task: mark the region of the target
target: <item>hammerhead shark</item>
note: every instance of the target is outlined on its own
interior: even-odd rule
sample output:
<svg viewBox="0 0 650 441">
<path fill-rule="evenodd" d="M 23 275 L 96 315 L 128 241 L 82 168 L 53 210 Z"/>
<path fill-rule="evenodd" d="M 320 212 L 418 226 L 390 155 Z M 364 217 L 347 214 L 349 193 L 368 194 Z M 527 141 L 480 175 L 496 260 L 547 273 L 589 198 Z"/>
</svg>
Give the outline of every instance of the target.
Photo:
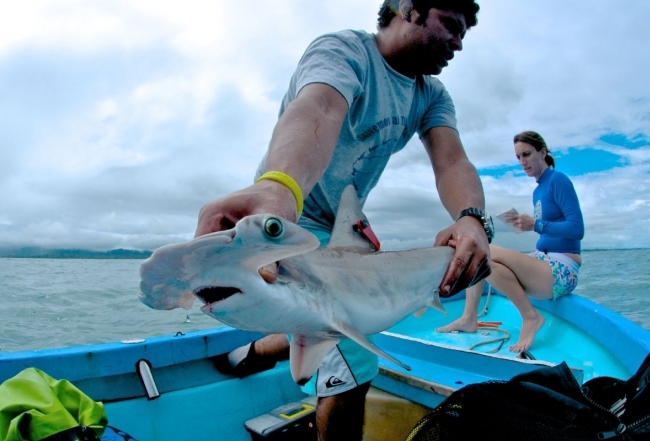
<svg viewBox="0 0 650 441">
<path fill-rule="evenodd" d="M 427 306 L 443 311 L 437 289 L 453 255 L 451 247 L 433 247 L 403 251 L 379 251 L 360 227 L 368 225 L 353 187 L 349 186 L 343 191 L 329 244 L 323 248 L 315 235 L 296 224 L 270 214 L 260 214 L 243 217 L 232 229 L 204 235 L 185 243 L 167 245 L 156 250 L 141 266 L 140 300 L 150 308 L 167 310 L 178 308 L 190 309 L 197 297 L 203 304 L 202 311 L 223 323 L 239 329 L 271 334 L 291 334 L 290 351 L 290 366 L 293 380 L 302 385 L 312 376 L 329 350 L 343 338 L 350 338 L 368 350 L 410 371 L 410 368 L 371 343 L 366 336 L 386 330 L 412 313 L 421 314 Z M 259 274 L 258 269 L 279 261 L 278 278 L 274 283 L 267 283 Z"/>
</svg>

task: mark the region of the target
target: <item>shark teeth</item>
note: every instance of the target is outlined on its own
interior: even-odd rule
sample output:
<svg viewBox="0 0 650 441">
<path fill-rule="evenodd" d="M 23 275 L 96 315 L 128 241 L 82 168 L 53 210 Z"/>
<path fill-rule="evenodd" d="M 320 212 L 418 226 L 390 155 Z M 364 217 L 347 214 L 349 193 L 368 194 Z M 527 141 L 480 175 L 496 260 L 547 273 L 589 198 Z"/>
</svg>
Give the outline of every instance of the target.
<svg viewBox="0 0 650 441">
<path fill-rule="evenodd" d="M 235 294 L 242 293 L 240 289 L 233 287 L 212 286 L 210 287 L 205 287 L 195 290 L 194 295 L 200 299 L 204 304 L 212 304 L 220 301 L 230 297 Z"/>
</svg>

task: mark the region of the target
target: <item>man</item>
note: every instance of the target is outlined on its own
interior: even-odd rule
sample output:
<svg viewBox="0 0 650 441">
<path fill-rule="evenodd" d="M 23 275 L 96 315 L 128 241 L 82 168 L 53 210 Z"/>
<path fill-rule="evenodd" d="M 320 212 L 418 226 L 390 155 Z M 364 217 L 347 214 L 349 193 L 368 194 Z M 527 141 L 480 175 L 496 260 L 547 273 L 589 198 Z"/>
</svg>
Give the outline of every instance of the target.
<svg viewBox="0 0 650 441">
<path fill-rule="evenodd" d="M 453 295 L 489 275 L 489 226 L 480 220 L 484 204 L 483 190 L 476 170 L 466 156 L 457 131 L 453 104 L 443 85 L 431 76 L 439 74 L 462 46 L 462 40 L 468 28 L 475 25 L 479 6 L 471 0 L 386 0 L 380 9 L 378 31 L 375 35 L 353 30 L 323 35 L 311 44 L 300 61 L 283 101 L 267 153 L 260 166 L 255 184 L 211 202 L 202 208 L 195 236 L 231 228 L 244 216 L 259 213 L 273 213 L 310 229 L 325 243 L 332 228 L 341 193 L 348 184 L 354 185 L 362 204 L 379 178 L 390 156 L 404 147 L 414 133 L 418 132 L 431 161 L 441 201 L 455 222 L 437 234 L 434 245 L 451 245 L 456 251 L 439 288 L 442 296 Z M 364 403 L 371 379 L 377 374 L 377 357 L 345 338 L 328 355 L 308 385 L 310 392 L 319 396 L 316 417 L 319 440 L 362 439 Z M 230 353 L 223 362 L 238 375 L 246 375 L 274 365 L 276 360 L 288 358 L 287 336 L 272 335 Z M 259 270 L 266 281 L 272 284 L 276 277 L 277 265 Z"/>
</svg>

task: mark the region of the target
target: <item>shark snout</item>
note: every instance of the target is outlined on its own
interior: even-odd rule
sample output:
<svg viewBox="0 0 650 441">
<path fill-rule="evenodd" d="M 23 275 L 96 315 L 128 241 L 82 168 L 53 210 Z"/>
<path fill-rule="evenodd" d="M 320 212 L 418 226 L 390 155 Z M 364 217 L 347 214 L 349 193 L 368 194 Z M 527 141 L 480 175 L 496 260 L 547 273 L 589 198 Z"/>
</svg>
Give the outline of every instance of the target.
<svg viewBox="0 0 650 441">
<path fill-rule="evenodd" d="M 194 291 L 194 295 L 200 299 L 205 305 L 213 304 L 220 301 L 228 298 L 235 294 L 242 293 L 240 289 L 234 287 L 213 286 L 207 287 L 200 288 Z"/>
</svg>

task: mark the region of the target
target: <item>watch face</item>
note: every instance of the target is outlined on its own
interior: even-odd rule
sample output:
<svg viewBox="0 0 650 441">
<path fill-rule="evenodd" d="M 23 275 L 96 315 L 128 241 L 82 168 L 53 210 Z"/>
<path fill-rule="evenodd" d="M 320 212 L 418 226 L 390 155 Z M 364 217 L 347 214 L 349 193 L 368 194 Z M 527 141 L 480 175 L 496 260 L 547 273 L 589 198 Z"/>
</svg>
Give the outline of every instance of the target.
<svg viewBox="0 0 650 441">
<path fill-rule="evenodd" d="M 486 223 L 491 227 L 489 228 L 493 229 L 493 222 L 492 218 L 489 214 L 485 213 L 486 219 Z"/>
<path fill-rule="evenodd" d="M 495 234 L 493 220 L 491 216 L 486 213 L 487 218 L 486 219 L 487 228 L 489 229 L 488 237 L 491 239 L 493 238 Z"/>
</svg>

